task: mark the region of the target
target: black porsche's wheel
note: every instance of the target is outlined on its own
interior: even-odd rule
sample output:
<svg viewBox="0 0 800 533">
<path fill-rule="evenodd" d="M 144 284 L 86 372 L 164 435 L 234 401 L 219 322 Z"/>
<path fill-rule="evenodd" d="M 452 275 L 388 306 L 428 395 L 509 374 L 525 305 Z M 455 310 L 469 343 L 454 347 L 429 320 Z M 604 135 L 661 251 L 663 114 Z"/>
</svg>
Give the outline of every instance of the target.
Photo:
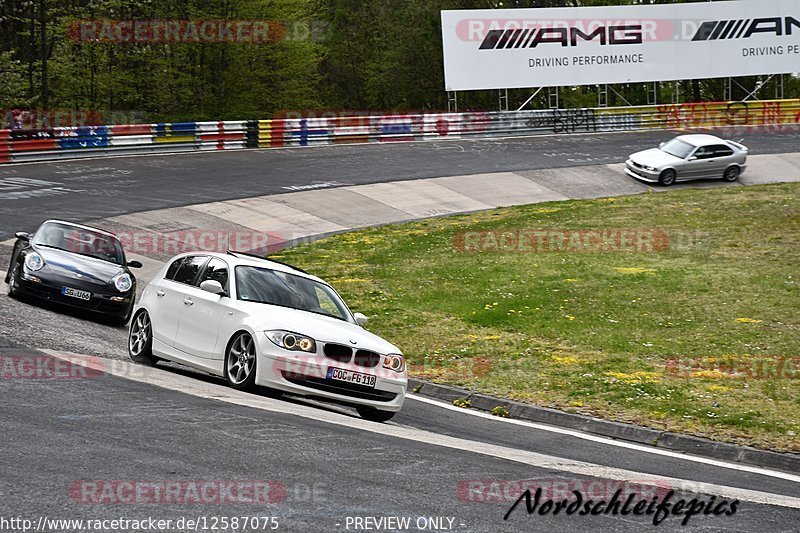
<svg viewBox="0 0 800 533">
<path fill-rule="evenodd" d="M 667 169 L 662 172 L 659 178 L 659 183 L 664 186 L 670 186 L 674 184 L 677 176 L 675 171 L 671 169 Z"/>
<path fill-rule="evenodd" d="M 120 317 L 116 317 L 110 320 L 110 323 L 117 326 L 125 326 L 130 319 L 133 312 L 134 305 L 132 304 L 125 316 Z"/>
<path fill-rule="evenodd" d="M 395 414 L 395 412 L 386 411 L 367 406 L 358 406 L 357 411 L 363 419 L 380 423 L 390 420 Z"/>
<path fill-rule="evenodd" d="M 18 293 L 16 267 L 12 266 L 9 271 L 7 277 L 7 292 L 8 296 L 12 298 L 16 298 Z"/>
<path fill-rule="evenodd" d="M 738 180 L 741 174 L 741 169 L 737 166 L 730 166 L 725 172 L 723 177 L 725 181 L 730 182 L 734 182 Z"/>
<path fill-rule="evenodd" d="M 129 355 L 132 360 L 138 363 L 150 366 L 154 366 L 159 359 L 152 354 L 152 324 L 149 315 L 146 311 L 142 310 L 132 320 L 129 332 L 129 342 L 128 340 Z"/>
<path fill-rule="evenodd" d="M 240 390 L 249 390 L 253 388 L 255 382 L 257 361 L 257 357 L 255 341 L 249 333 L 245 332 L 239 332 L 230 343 L 226 352 L 225 367 L 225 376 L 229 384 L 234 388 Z"/>
</svg>

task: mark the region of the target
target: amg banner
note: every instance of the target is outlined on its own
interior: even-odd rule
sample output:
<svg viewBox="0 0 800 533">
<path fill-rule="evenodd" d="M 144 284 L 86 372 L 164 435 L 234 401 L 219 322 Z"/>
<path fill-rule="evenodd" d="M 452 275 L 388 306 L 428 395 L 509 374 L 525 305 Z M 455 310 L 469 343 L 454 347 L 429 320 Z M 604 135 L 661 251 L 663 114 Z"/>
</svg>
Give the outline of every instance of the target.
<svg viewBox="0 0 800 533">
<path fill-rule="evenodd" d="M 441 11 L 446 91 L 661 81 L 800 72 L 800 0 L 747 0 L 664 5 Z"/>
</svg>

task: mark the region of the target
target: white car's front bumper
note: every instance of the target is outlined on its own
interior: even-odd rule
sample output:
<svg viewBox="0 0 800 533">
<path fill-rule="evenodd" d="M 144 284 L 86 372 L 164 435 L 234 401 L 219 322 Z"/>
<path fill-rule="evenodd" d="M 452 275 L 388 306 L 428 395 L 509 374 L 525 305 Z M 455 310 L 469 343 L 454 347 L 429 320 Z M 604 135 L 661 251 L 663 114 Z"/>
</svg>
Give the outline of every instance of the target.
<svg viewBox="0 0 800 533">
<path fill-rule="evenodd" d="M 402 407 L 407 389 L 407 376 L 384 368 L 380 364 L 374 368 L 366 368 L 355 364 L 338 362 L 320 354 L 311 354 L 300 352 L 290 352 L 278 348 L 266 340 L 260 342 L 257 366 L 256 384 L 289 393 L 304 396 L 314 396 L 333 401 L 356 405 L 363 405 L 386 411 L 397 412 Z M 333 367 L 376 376 L 375 388 L 337 381 L 327 378 L 328 370 Z"/>
</svg>

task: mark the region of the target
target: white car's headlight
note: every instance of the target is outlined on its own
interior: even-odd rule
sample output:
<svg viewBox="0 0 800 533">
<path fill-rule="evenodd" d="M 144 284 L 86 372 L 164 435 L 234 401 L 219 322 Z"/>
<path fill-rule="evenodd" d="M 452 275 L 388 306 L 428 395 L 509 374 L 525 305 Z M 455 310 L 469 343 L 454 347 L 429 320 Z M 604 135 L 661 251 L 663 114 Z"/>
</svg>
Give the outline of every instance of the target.
<svg viewBox="0 0 800 533">
<path fill-rule="evenodd" d="M 401 373 L 405 370 L 405 361 L 403 356 L 398 354 L 390 354 L 385 356 L 383 367 L 387 369 L 392 370 L 396 372 Z"/>
<path fill-rule="evenodd" d="M 132 287 L 132 280 L 129 274 L 124 273 L 117 276 L 113 279 L 114 285 L 117 290 L 121 292 L 125 292 L 129 291 Z"/>
<path fill-rule="evenodd" d="M 27 269 L 31 271 L 37 271 L 42 269 L 45 263 L 41 255 L 36 252 L 31 252 L 26 255 L 24 262 Z"/>
<path fill-rule="evenodd" d="M 643 165 L 643 168 L 646 170 L 653 172 L 657 171 L 657 168 L 645 165 Z"/>
<path fill-rule="evenodd" d="M 277 346 L 292 351 L 300 351 L 310 353 L 316 353 L 316 343 L 312 338 L 296 333 L 280 330 L 265 331 L 267 337 Z"/>
</svg>

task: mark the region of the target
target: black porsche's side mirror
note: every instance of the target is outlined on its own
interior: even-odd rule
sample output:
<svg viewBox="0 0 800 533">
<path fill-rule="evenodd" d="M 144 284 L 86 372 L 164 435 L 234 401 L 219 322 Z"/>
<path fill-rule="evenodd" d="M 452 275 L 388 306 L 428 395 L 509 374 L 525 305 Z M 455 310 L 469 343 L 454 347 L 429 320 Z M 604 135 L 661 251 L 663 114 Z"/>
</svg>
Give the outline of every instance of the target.
<svg viewBox="0 0 800 533">
<path fill-rule="evenodd" d="M 30 236 L 28 233 L 24 232 L 16 232 L 15 236 L 19 239 L 26 241 L 30 241 Z"/>
<path fill-rule="evenodd" d="M 142 263 L 136 260 L 132 260 L 127 263 L 127 266 L 131 268 L 142 268 Z"/>
</svg>

